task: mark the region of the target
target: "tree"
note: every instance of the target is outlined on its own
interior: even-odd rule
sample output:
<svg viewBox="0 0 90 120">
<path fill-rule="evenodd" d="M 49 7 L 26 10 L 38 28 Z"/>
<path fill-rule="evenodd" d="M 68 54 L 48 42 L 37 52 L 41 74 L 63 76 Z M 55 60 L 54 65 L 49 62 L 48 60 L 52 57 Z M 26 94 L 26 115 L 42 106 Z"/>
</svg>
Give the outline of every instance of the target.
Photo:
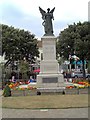
<svg viewBox="0 0 90 120">
<path fill-rule="evenodd" d="M 22 73 L 22 79 L 26 79 L 25 80 L 29 79 L 28 75 L 27 74 L 28 70 L 29 72 L 29 66 L 28 62 L 24 60 L 25 61 L 21 61 L 19 65 L 20 72 Z"/>
<path fill-rule="evenodd" d="M 39 57 L 39 53 L 37 45 L 37 39 L 36 39 L 34 34 L 32 34 L 28 31 L 21 30 L 19 29 L 15 29 L 14 27 L 5 25 L 0 25 L 1 26 L 2 26 L 2 56 L 5 52 L 5 58 L 9 61 L 6 63 L 12 63 L 12 67 L 14 62 L 14 61 L 21 60 L 25 59 L 24 58 L 29 62 L 31 63 L 34 62 L 35 58 L 35 57 Z"/>
<path fill-rule="evenodd" d="M 90 28 L 89 30 L 90 26 L 90 22 L 84 22 L 82 23 L 80 22 L 76 24 L 74 23 L 73 25 L 69 25 L 68 28 L 64 29 L 64 31 L 62 31 L 59 35 L 57 45 L 57 53 L 61 56 L 67 59 L 69 58 L 69 55 L 73 55 L 75 54 L 82 60 L 83 64 L 83 75 L 85 78 L 85 71 L 84 64 L 84 60 L 90 60 Z"/>
</svg>

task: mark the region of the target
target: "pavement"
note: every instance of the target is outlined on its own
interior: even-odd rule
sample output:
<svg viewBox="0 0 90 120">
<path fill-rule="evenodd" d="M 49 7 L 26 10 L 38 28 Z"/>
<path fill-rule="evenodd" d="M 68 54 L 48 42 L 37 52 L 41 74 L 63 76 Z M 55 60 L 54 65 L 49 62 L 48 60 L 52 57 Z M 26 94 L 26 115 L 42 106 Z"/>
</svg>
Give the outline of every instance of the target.
<svg viewBox="0 0 90 120">
<path fill-rule="evenodd" d="M 38 109 L 34 110 L 28 109 L 2 109 L 2 118 L 88 118 L 88 108 L 73 108 L 69 109 Z"/>
<path fill-rule="evenodd" d="M 2 96 L 1 98 L 2 94 L 2 90 L 0 88 L 0 120 L 1 120 L 2 116 L 2 107 L 1 109 L 2 103 Z"/>
</svg>

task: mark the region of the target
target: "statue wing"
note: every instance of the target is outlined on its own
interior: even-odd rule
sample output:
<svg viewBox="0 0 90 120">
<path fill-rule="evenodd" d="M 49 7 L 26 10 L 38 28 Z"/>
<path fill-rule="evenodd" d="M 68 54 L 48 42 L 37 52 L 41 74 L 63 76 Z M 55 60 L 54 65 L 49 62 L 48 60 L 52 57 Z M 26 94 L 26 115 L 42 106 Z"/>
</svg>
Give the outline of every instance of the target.
<svg viewBox="0 0 90 120">
<path fill-rule="evenodd" d="M 45 13 L 46 13 L 43 9 L 39 7 L 39 10 L 42 15 L 42 19 L 44 19 Z"/>
<path fill-rule="evenodd" d="M 55 7 L 49 12 L 52 13 L 53 13 L 55 9 Z"/>
</svg>

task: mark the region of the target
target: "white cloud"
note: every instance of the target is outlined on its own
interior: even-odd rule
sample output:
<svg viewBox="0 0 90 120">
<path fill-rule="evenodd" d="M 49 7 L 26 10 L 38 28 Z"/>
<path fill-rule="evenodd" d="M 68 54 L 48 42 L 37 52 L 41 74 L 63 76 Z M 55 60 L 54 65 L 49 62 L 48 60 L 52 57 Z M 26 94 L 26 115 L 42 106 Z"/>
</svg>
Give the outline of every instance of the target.
<svg viewBox="0 0 90 120">
<path fill-rule="evenodd" d="M 78 17 L 82 19 L 87 19 L 88 15 L 88 0 L 3 0 L 1 1 L 5 4 L 9 4 L 9 3 L 13 4 L 19 8 L 22 12 L 26 14 L 35 16 L 39 17 L 40 15 L 38 7 L 41 6 L 45 11 L 49 6 L 52 10 L 53 7 L 56 7 L 54 14 L 56 20 L 61 20 L 59 19 L 63 20 L 74 19 Z"/>
</svg>

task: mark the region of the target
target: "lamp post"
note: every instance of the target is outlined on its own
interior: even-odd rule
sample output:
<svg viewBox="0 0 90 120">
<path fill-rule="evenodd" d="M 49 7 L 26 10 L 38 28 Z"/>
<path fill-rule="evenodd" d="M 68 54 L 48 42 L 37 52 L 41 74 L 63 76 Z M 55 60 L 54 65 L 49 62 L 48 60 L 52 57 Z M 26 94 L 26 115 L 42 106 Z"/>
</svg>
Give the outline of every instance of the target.
<svg viewBox="0 0 90 120">
<path fill-rule="evenodd" d="M 71 71 L 71 59 L 72 57 L 73 56 L 69 55 L 69 62 L 70 60 L 69 68 L 70 73 Z"/>
<path fill-rule="evenodd" d="M 18 62 L 18 82 L 19 80 L 19 70 L 20 72 L 19 65 L 19 59 Z"/>
<path fill-rule="evenodd" d="M 71 59 L 72 59 L 70 46 L 68 44 L 67 48 L 69 55 L 68 60 L 69 58 L 69 72 L 71 72 Z"/>
</svg>

